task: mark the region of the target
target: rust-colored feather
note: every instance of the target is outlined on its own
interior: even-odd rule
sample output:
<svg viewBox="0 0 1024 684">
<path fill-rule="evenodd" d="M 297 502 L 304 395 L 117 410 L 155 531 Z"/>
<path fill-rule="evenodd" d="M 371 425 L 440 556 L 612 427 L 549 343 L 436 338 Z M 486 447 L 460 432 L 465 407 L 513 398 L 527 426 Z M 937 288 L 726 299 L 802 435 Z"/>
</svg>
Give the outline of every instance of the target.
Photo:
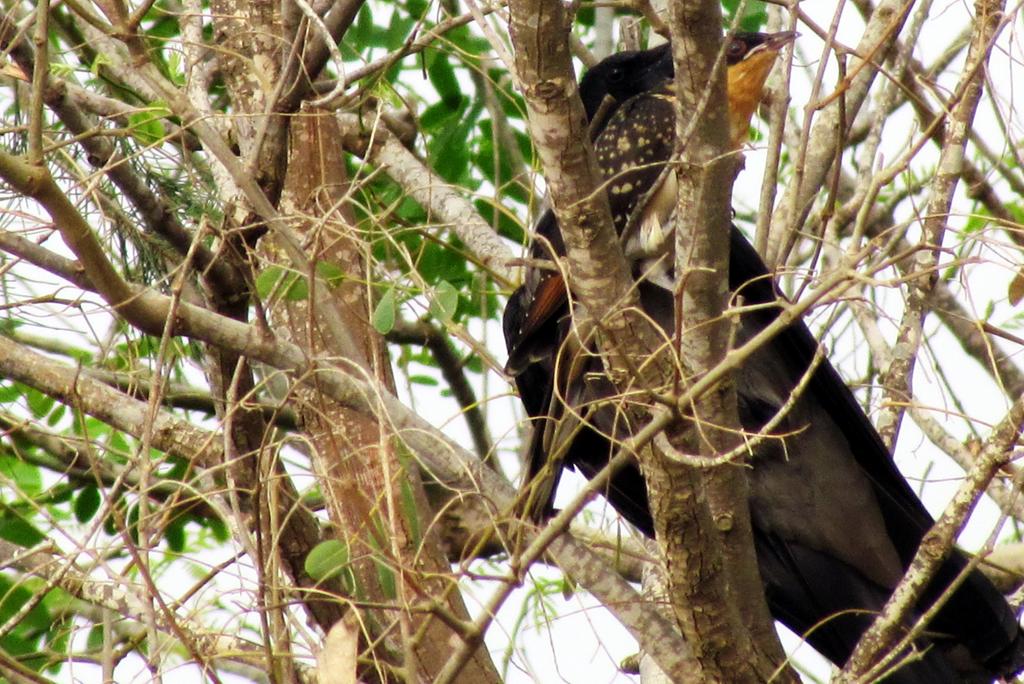
<svg viewBox="0 0 1024 684">
<path fill-rule="evenodd" d="M 567 302 L 567 293 L 564 280 L 561 274 L 552 272 L 543 278 L 538 285 L 531 301 L 520 331 L 521 338 L 526 338 L 535 332 L 560 311 Z"/>
</svg>

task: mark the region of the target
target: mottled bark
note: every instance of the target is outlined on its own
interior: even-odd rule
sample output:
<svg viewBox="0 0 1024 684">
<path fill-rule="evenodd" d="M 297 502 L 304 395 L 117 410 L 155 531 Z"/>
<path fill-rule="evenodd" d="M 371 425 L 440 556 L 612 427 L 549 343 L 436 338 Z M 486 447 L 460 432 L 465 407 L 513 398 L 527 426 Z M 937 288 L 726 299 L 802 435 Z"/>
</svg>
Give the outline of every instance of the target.
<svg viewBox="0 0 1024 684">
<path fill-rule="evenodd" d="M 367 640 L 383 636 L 404 654 L 403 668 L 421 678 L 432 678 L 444 666 L 452 640 L 460 638 L 429 609 L 435 600 L 461 620 L 469 618 L 431 521 L 433 517 L 414 461 L 400 456 L 404 450 L 400 435 L 381 415 L 340 406 L 318 391 L 316 377 L 293 390 L 312 446 L 311 455 L 335 529 L 353 561 L 359 598 L 353 605 L 378 629 Z M 342 281 L 323 294 L 339 303 L 335 309 L 359 346 L 355 359 L 332 340 L 310 298 L 298 302 L 283 296 L 273 304 L 271 315 L 277 334 L 307 348 L 312 355 L 331 357 L 351 372 L 371 377 L 390 392 L 395 390 L 385 341 L 370 325 L 372 273 L 366 259 L 370 247 L 356 230 L 353 212 L 347 204 L 348 185 L 338 124 L 330 112 L 310 112 L 297 119 L 292 128 L 291 145 L 282 209 L 295 218 L 294 229 L 302 237 L 309 256 L 309 287 L 325 286 L 311 276 L 321 264 L 330 264 L 344 274 Z M 463 672 L 475 682 L 498 681 L 486 652 L 479 648 Z M 363 600 L 373 603 L 397 602 L 399 612 L 358 608 Z M 394 577 L 394 596 L 380 576 L 382 564 Z"/>
</svg>

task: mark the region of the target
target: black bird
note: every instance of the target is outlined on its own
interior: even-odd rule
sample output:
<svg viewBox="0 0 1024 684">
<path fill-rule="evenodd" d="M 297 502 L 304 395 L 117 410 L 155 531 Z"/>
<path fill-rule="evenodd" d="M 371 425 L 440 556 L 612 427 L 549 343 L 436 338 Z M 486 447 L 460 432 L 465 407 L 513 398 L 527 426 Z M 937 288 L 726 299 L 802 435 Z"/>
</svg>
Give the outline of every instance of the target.
<svg viewBox="0 0 1024 684">
<path fill-rule="evenodd" d="M 825 359 L 813 370 L 806 388 L 773 432 L 782 436 L 760 440 L 750 461 L 750 507 L 760 572 L 772 615 L 837 665 L 842 665 L 905 571 L 933 520 L 898 470 L 874 427 L 834 368 Z M 532 493 L 529 514 L 546 515 L 563 464 L 592 477 L 608 462 L 616 429 L 613 409 L 590 407 L 610 390 L 596 378 L 602 369 L 571 332 L 568 294 L 558 271 L 533 267 L 508 302 L 503 323 L 509 354 L 508 367 L 534 426 L 526 478 L 542 482 Z M 667 45 L 649 51 L 616 54 L 589 70 L 580 87 L 587 115 L 594 120 L 595 150 L 606 177 L 613 216 L 620 234 L 629 226 L 634 209 L 658 177 L 674 146 L 673 69 Z M 930 623 L 928 634 L 914 644 L 923 654 L 885 679 L 900 684 L 987 682 L 1024 670 L 1024 635 L 1007 602 L 982 574 L 970 572 Z M 780 410 L 813 362 L 818 345 L 805 324 L 796 321 L 759 350 L 736 373 L 739 415 L 745 431 L 757 432 Z M 728 49 L 730 110 L 734 144 L 739 145 L 777 51 L 794 38 L 792 34 L 736 34 Z M 734 225 L 730 234 L 729 287 L 749 308 L 741 317 L 737 345 L 747 341 L 775 320 L 784 301 L 761 258 Z M 623 236 L 627 255 L 633 252 L 643 308 L 671 335 L 674 318 L 672 294 L 657 277 L 651 278 L 646 263 L 657 260 L 671 226 L 670 201 L 652 209 L 657 193 L 651 194 L 636 233 Z M 654 536 L 644 480 L 635 463 L 617 472 L 604 494 L 621 515 L 648 536 Z M 565 253 L 556 219 L 548 212 L 539 221 L 531 256 L 555 260 Z M 919 602 L 918 613 L 927 609 L 966 568 L 966 559 L 954 550 Z M 650 164 L 638 170 L 638 158 Z"/>
</svg>

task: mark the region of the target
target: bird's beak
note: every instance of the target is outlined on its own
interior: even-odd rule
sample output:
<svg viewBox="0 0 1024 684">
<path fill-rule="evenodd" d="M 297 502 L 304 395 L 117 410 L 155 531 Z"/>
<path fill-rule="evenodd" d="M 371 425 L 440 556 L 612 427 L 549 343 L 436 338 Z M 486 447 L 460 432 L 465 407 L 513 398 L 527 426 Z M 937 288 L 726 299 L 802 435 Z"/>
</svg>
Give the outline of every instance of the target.
<svg viewBox="0 0 1024 684">
<path fill-rule="evenodd" d="M 752 50 L 748 58 L 756 54 L 761 50 L 771 51 L 777 53 L 784 47 L 793 42 L 801 35 L 795 31 L 781 31 L 770 35 L 766 41 Z"/>
<path fill-rule="evenodd" d="M 741 62 L 730 68 L 730 74 L 735 70 L 743 71 L 754 74 L 760 74 L 763 69 L 762 85 L 778 54 L 784 47 L 795 41 L 799 34 L 794 31 L 785 31 L 772 34 L 762 43 L 754 47 L 744 58 Z"/>
</svg>

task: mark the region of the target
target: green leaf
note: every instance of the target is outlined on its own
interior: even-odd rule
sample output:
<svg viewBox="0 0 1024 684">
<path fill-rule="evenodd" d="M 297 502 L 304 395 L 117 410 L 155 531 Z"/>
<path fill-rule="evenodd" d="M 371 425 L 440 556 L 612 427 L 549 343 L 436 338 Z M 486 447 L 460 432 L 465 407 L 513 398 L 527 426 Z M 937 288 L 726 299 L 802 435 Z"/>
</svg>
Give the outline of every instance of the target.
<svg viewBox="0 0 1024 684">
<path fill-rule="evenodd" d="M 46 631 L 46 641 L 47 649 L 52 653 L 67 653 L 70 645 L 72 635 L 77 629 L 72 618 L 65 616 L 50 622 Z M 57 674 L 61 671 L 63 663 L 47 657 L 44 661 L 47 673 Z"/>
<path fill-rule="evenodd" d="M 347 546 L 338 540 L 332 539 L 320 543 L 311 550 L 304 561 L 304 568 L 308 575 L 318 582 L 337 575 L 347 568 L 350 558 Z"/>
<path fill-rule="evenodd" d="M 305 301 L 309 296 L 309 290 L 308 283 L 306 278 L 297 274 L 293 274 L 285 290 L 285 299 L 289 301 Z"/>
<path fill-rule="evenodd" d="M 103 644 L 103 625 L 94 625 L 94 627 L 89 630 L 87 637 L 86 648 L 90 651 L 98 651 Z"/>
<path fill-rule="evenodd" d="M 46 660 L 30 657 L 40 655 L 39 643 L 41 639 L 53 625 L 53 618 L 45 606 L 45 600 L 36 605 L 19 619 L 12 630 L 0 638 L 0 647 L 10 656 L 16 656 L 28 667 L 35 669 L 45 666 Z M 46 587 L 36 579 L 21 579 L 14 585 L 9 578 L 0 576 L 0 623 L 5 623 L 25 607 L 26 603 L 33 598 L 37 592 L 42 592 Z"/>
<path fill-rule="evenodd" d="M 478 103 L 470 107 L 460 119 L 452 125 L 448 125 L 434 132 L 434 138 L 428 142 L 427 148 L 436 172 L 448 181 L 466 186 L 471 190 L 479 185 L 479 179 L 467 173 L 470 160 L 470 146 L 467 141 L 473 137 L 483 107 Z M 468 98 L 461 98 L 462 105 L 468 102 Z"/>
<path fill-rule="evenodd" d="M 103 524 L 103 528 L 105 533 L 109 536 L 115 536 L 117 532 L 116 520 L 113 514 L 110 514 L 105 517 Z"/>
<path fill-rule="evenodd" d="M 757 31 L 764 25 L 767 20 L 767 14 L 765 10 L 765 6 L 763 2 L 753 2 L 745 4 L 743 14 L 740 23 L 740 29 L 747 31 Z M 723 0 L 722 4 L 725 11 L 723 19 L 723 26 L 726 27 L 730 26 L 740 5 L 739 0 Z"/>
<path fill-rule="evenodd" d="M 491 200 L 479 199 L 474 200 L 474 205 L 485 221 L 490 225 L 494 225 L 496 213 L 499 234 L 517 244 L 525 244 L 528 240 L 528 234 L 518 220 L 506 211 L 500 211 Z"/>
<path fill-rule="evenodd" d="M 258 296 L 265 300 L 276 294 L 283 292 L 284 298 L 290 301 L 302 301 L 308 298 L 308 285 L 305 278 L 299 274 L 281 267 L 272 265 L 264 269 L 256 278 L 256 291 Z"/>
<path fill-rule="evenodd" d="M 452 40 L 453 43 L 457 42 L 461 55 L 467 54 L 476 56 L 487 55 L 491 54 L 492 48 L 488 39 L 480 35 L 471 34 L 466 26 L 462 26 L 455 28 L 445 35 Z M 481 67 L 481 60 L 475 60 L 474 63 L 478 71 Z"/>
<path fill-rule="evenodd" d="M 395 576 L 380 545 L 379 540 L 387 538 L 387 532 L 381 516 L 374 515 L 373 520 L 378 534 L 369 536 L 368 541 L 374 550 L 373 559 L 377 572 L 380 588 L 386 597 L 393 599 L 397 597 Z"/>
<path fill-rule="evenodd" d="M 447 281 L 441 281 L 435 286 L 432 298 L 430 304 L 430 312 L 432 316 L 446 322 L 451 321 L 457 311 L 459 299 L 459 293 L 457 289 Z"/>
<path fill-rule="evenodd" d="M 144 145 L 152 145 L 161 142 L 166 136 L 166 130 L 163 123 L 163 119 L 171 115 L 170 110 L 161 103 L 155 103 L 151 107 L 128 114 L 128 126 L 133 136 Z"/>
<path fill-rule="evenodd" d="M 336 287 L 342 284 L 345 278 L 345 271 L 338 265 L 332 262 L 320 261 L 316 265 L 316 271 L 319 277 L 323 279 L 330 287 Z"/>
<path fill-rule="evenodd" d="M 394 572 L 386 563 L 374 558 L 381 589 L 386 598 L 391 599 L 397 598 L 396 582 Z"/>
<path fill-rule="evenodd" d="M 60 485 L 59 488 L 51 488 L 52 496 L 52 504 L 63 504 L 71 501 L 76 491 L 65 485 Z"/>
<path fill-rule="evenodd" d="M 394 327 L 397 316 L 397 309 L 395 287 L 389 287 L 377 304 L 372 315 L 372 324 L 374 328 L 379 334 L 384 335 L 391 331 Z"/>
<path fill-rule="evenodd" d="M 150 9 L 146 16 L 147 23 L 153 21 L 151 25 L 147 27 L 146 32 L 147 37 L 156 37 L 168 39 L 178 36 L 180 29 L 180 25 L 178 21 L 175 17 L 164 14 L 167 10 L 159 9 Z M 178 53 L 172 51 L 168 57 L 169 58 L 177 55 Z"/>
<path fill-rule="evenodd" d="M 125 520 L 127 530 L 132 540 L 135 544 L 139 544 L 139 530 L 138 525 L 140 514 L 140 508 L 138 503 L 133 503 L 129 508 Z"/>
<path fill-rule="evenodd" d="M 0 516 L 0 537 L 15 544 L 26 548 L 30 548 L 42 542 L 47 537 L 27 520 L 8 507 Z"/>
<path fill-rule="evenodd" d="M 409 35 L 412 28 L 419 20 L 405 16 L 401 16 L 399 12 L 393 12 L 391 22 L 384 35 L 383 46 L 390 51 L 395 50 L 404 44 Z"/>
<path fill-rule="evenodd" d="M 49 415 L 46 422 L 51 427 L 56 427 L 63 417 L 66 411 L 66 406 L 62 404 L 58 404 L 54 410 Z"/>
<path fill-rule="evenodd" d="M 31 388 L 26 388 L 24 395 L 29 408 L 35 418 L 42 418 L 47 415 L 53 406 L 54 400 L 50 397 L 38 391 Z"/>
<path fill-rule="evenodd" d="M 19 383 L 12 383 L 10 384 L 0 385 L 0 403 L 5 404 L 10 403 L 21 396 L 24 392 L 25 387 Z"/>
<path fill-rule="evenodd" d="M 131 449 L 125 434 L 119 431 L 113 431 L 109 436 L 107 445 L 110 453 L 120 459 L 125 459 L 131 453 Z"/>
<path fill-rule="evenodd" d="M 373 22 L 372 12 L 369 5 L 363 5 L 359 11 L 355 22 L 345 34 L 345 40 L 341 46 L 351 46 L 357 52 L 362 52 L 370 43 L 373 37 L 375 28 Z"/>
<path fill-rule="evenodd" d="M 43 604 L 49 613 L 65 613 L 70 612 L 76 599 L 60 588 L 54 588 L 45 595 Z"/>
<path fill-rule="evenodd" d="M 453 68 L 449 62 L 447 54 L 440 52 L 431 51 L 431 55 L 427 71 L 428 77 L 446 106 L 453 110 L 457 108 L 462 99 L 462 93 Z"/>
<path fill-rule="evenodd" d="M 161 474 L 162 477 L 175 480 L 182 480 L 188 471 L 189 463 L 187 459 L 175 456 L 168 456 L 166 461 L 170 466 L 166 473 Z"/>
<path fill-rule="evenodd" d="M 278 282 L 284 276 L 284 269 L 278 266 L 267 266 L 256 278 L 256 292 L 260 299 L 268 299 L 275 288 Z"/>
<path fill-rule="evenodd" d="M 476 139 L 476 147 L 472 156 L 474 165 L 479 169 L 480 174 L 494 185 L 500 188 L 501 199 L 505 202 L 514 201 L 524 205 L 528 203 L 530 198 L 522 182 L 516 180 L 516 173 L 511 165 L 512 155 L 503 147 L 494 148 L 493 123 L 489 120 L 481 120 L 478 125 L 479 135 Z M 495 159 L 499 162 L 495 169 Z M 516 149 L 513 153 L 518 151 L 518 144 Z"/>
<path fill-rule="evenodd" d="M 92 519 L 101 504 L 101 496 L 96 486 L 89 485 L 83 488 L 78 494 L 74 503 L 73 509 L 76 520 L 80 523 L 84 523 Z"/>
<path fill-rule="evenodd" d="M 219 518 L 215 517 L 211 518 L 204 518 L 202 524 L 212 532 L 216 540 L 222 543 L 226 542 L 230 537 L 230 532 L 225 522 Z"/>
<path fill-rule="evenodd" d="M 468 274 L 466 261 L 457 250 L 448 245 L 430 242 L 423 244 L 416 262 L 417 269 L 426 282 L 435 285 L 443 281 L 451 283 L 464 282 Z"/>
<path fill-rule="evenodd" d="M 164 531 L 164 537 L 168 544 L 169 549 L 176 553 L 180 553 L 185 550 L 186 540 L 186 532 L 185 528 L 188 522 L 188 516 L 178 516 L 169 523 Z"/>
<path fill-rule="evenodd" d="M 406 4 L 406 10 L 411 17 L 420 18 L 427 12 L 428 4 L 423 0 L 409 0 Z"/>
<path fill-rule="evenodd" d="M 26 496 L 35 496 L 41 492 L 43 488 L 42 478 L 38 467 L 14 457 L 6 455 L 0 455 L 0 472 L 10 481 L 14 482 L 18 492 Z M 22 444 L 30 449 L 35 447 Z"/>
<path fill-rule="evenodd" d="M 99 77 L 103 68 L 111 64 L 112 62 L 111 58 L 103 52 L 96 53 L 90 66 L 90 72 L 95 77 Z"/>
<path fill-rule="evenodd" d="M 440 129 L 454 124 L 458 119 L 458 114 L 462 107 L 463 102 L 460 100 L 456 103 L 447 103 L 443 100 L 428 107 L 420 114 L 419 119 L 420 124 L 423 129 L 429 131 L 436 129 Z"/>
<path fill-rule="evenodd" d="M 764 6 L 757 3 L 752 3 L 752 5 L 760 5 L 757 7 L 748 7 L 748 10 L 740 23 L 741 28 L 747 31 L 758 31 L 767 23 L 768 17 L 767 13 L 764 9 Z"/>
</svg>

